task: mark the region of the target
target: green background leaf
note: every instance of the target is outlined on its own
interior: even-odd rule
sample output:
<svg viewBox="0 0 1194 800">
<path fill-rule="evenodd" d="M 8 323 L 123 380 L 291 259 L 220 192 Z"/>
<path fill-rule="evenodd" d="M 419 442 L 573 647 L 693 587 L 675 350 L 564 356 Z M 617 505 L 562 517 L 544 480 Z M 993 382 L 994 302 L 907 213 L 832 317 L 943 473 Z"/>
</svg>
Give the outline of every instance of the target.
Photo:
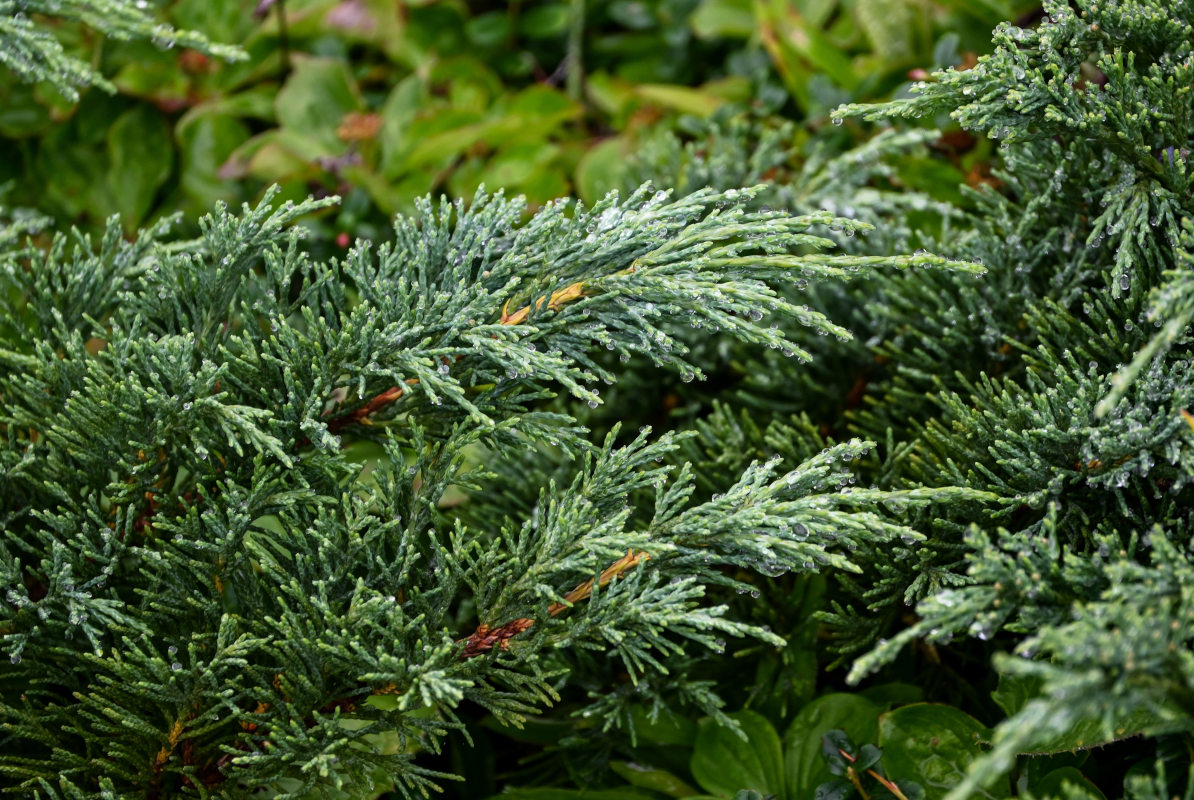
<svg viewBox="0 0 1194 800">
<path fill-rule="evenodd" d="M 811 797 L 818 786 L 834 778 L 821 754 L 821 737 L 830 730 L 839 729 L 844 731 L 855 744 L 874 742 L 878 735 L 878 724 L 881 708 L 857 694 L 835 693 L 816 698 L 799 712 L 784 735 L 784 766 L 789 799 L 794 800 Z"/>
<path fill-rule="evenodd" d="M 906 780 L 921 784 L 928 798 L 942 798 L 962 780 L 969 765 L 982 754 L 981 742 L 989 730 L 971 716 L 951 706 L 928 703 L 920 703 L 896 709 L 882 715 L 879 722 L 879 743 L 883 751 L 882 763 L 887 776 L 897 784 Z"/>
<path fill-rule="evenodd" d="M 782 753 L 778 734 L 768 721 L 759 714 L 746 710 L 727 715 L 740 725 L 742 735 L 710 718 L 703 719 L 700 723 L 692 758 L 692 773 L 699 785 L 709 793 L 721 797 L 731 797 L 740 790 L 749 789 L 766 794 L 783 795 L 785 784 Z"/>
</svg>

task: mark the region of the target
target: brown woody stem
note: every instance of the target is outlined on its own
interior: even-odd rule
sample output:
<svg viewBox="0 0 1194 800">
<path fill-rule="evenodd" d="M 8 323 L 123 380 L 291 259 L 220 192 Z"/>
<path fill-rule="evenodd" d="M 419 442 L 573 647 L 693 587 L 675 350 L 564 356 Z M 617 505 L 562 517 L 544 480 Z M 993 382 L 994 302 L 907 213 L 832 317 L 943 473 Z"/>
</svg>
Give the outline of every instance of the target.
<svg viewBox="0 0 1194 800">
<path fill-rule="evenodd" d="M 898 800 L 908 800 L 896 784 L 878 773 L 875 770 L 869 769 L 865 772 L 872 777 L 891 792 Z M 868 797 L 862 789 L 861 783 L 853 769 L 849 769 L 850 778 L 864 798 Z M 841 755 L 852 763 L 856 761 L 854 757 L 844 750 L 839 748 Z"/>
<path fill-rule="evenodd" d="M 495 646 L 506 650 L 510 639 L 528 629 L 534 624 L 534 620 L 529 618 L 519 618 L 497 628 L 482 624 L 469 637 L 460 641 L 465 645 L 460 655 L 463 660 L 491 650 Z M 635 566 L 641 561 L 649 559 L 649 555 L 642 551 L 628 550 L 626 555 L 604 570 L 597 580 L 597 585 L 606 586 L 614 579 Z M 548 613 L 553 617 L 561 613 L 572 605 L 591 596 L 595 581 L 591 579 L 580 584 L 566 594 L 563 603 L 557 602 L 549 606 Z"/>
<path fill-rule="evenodd" d="M 395 402 L 403 396 L 405 390 L 399 386 L 393 386 L 374 397 L 366 403 L 349 414 L 329 421 L 328 430 L 334 433 L 354 423 L 370 424 L 368 417 L 385 407 Z M 550 297 L 545 295 L 537 299 L 534 304 L 535 309 L 541 308 L 545 302 L 550 310 L 557 311 L 565 304 L 583 297 L 583 282 L 577 282 L 553 293 Z M 517 325 L 525 321 L 531 312 L 531 305 L 525 306 L 512 314 L 508 312 L 508 305 L 503 307 L 500 325 Z M 412 386 L 420 382 L 416 377 L 405 381 L 406 385 Z"/>
</svg>

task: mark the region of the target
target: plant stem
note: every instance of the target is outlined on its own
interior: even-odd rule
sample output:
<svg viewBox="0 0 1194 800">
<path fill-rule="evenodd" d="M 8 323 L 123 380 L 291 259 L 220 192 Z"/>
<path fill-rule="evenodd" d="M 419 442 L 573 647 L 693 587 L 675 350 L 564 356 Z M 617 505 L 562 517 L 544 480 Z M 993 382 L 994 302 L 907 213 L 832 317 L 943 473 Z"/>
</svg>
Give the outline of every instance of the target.
<svg viewBox="0 0 1194 800">
<path fill-rule="evenodd" d="M 568 96 L 572 99 L 578 101 L 582 99 L 583 93 L 583 61 L 582 56 L 585 9 L 585 0 L 572 0 L 570 26 L 567 47 L 567 71 L 566 88 Z"/>
</svg>

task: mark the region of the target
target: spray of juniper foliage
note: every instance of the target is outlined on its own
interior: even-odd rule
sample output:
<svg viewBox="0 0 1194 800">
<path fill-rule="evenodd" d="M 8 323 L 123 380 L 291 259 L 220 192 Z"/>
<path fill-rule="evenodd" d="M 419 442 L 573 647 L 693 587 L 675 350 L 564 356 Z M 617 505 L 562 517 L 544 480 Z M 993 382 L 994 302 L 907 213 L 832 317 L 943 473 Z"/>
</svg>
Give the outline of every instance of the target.
<svg viewBox="0 0 1194 800">
<path fill-rule="evenodd" d="M 963 503 L 942 515 L 895 507 L 899 518 L 926 535 L 926 542 L 895 558 L 878 549 L 854 595 L 828 616 L 848 652 L 873 644 L 889 627 L 882 613 L 915 603 L 919 620 L 854 661 L 853 680 L 873 671 L 917 638 L 942 643 L 959 636 L 998 640 L 999 700 L 1010 717 L 996 728 L 991 751 L 949 795 L 959 799 L 1011 767 L 1016 754 L 1085 747 L 1134 735 L 1189 731 L 1194 724 L 1190 653 L 1194 632 L 1189 595 L 1194 497 L 1194 391 L 1191 217 L 1189 149 L 1194 138 L 1194 5 L 1150 0 L 1109 2 L 1045 2 L 1043 18 L 1031 29 L 1004 24 L 994 33 L 995 52 L 970 70 L 937 72 L 909 97 L 880 106 L 842 108 L 838 117 L 911 118 L 947 113 L 962 126 L 999 142 L 998 188 L 970 193 L 976 208 L 970 229 L 936 245 L 945 252 L 985 264 L 990 272 L 981 283 L 922 275 L 885 281 L 880 317 L 896 324 L 875 348 L 886 364 L 870 405 L 853 415 L 853 431 L 892 442 L 879 474 L 882 486 L 962 487 L 994 493 L 1005 501 L 999 514 Z"/>
<path fill-rule="evenodd" d="M 943 69 L 911 87 L 910 96 L 883 105 L 843 107 L 837 121 L 897 121 L 861 149 L 838 156 L 795 156 L 782 150 L 785 133 L 736 121 L 699 134 L 691 146 L 666 138 L 641 155 L 641 175 L 685 186 L 748 166 L 776 178 L 765 200 L 776 207 L 846 209 L 905 243 L 986 265 L 983 279 L 939 271 L 871 272 L 847 284 L 811 287 L 812 308 L 849 323 L 853 340 L 813 339 L 814 362 L 798 373 L 772 352 L 708 351 L 706 357 L 732 377 L 727 395 L 752 410 L 751 420 L 718 411 L 699 423 L 706 486 L 717 486 L 716 469 L 742 456 L 716 454 L 716 441 L 733 442 L 732 453 L 766 454 L 859 436 L 881 443 L 858 468 L 860 481 L 881 489 L 962 489 L 992 493 L 999 501 L 978 503 L 965 494 L 946 506 L 915 506 L 893 495 L 878 510 L 924 534 L 925 540 L 888 542 L 854 552 L 863 574 L 834 573 L 823 619 L 853 682 L 874 673 L 914 643 L 986 642 L 1000 681 L 995 700 L 1008 717 L 996 727 L 991 750 L 951 792 L 961 798 L 1014 770 L 1017 756 L 1070 751 L 1135 737 L 1188 733 L 1194 722 L 1190 586 L 1194 447 L 1194 272 L 1190 156 L 1194 130 L 1194 8 L 1186 1 L 1079 2 L 1045 2 L 1043 16 L 1028 27 L 999 26 L 992 53 L 970 69 Z M 982 189 L 965 189 L 965 205 L 950 209 L 916 194 L 891 192 L 885 165 L 900 137 L 931 142 L 934 133 L 899 125 L 953 121 L 995 143 L 996 168 Z M 1123 791 L 1146 798 L 1162 785 L 1181 795 L 1189 764 L 1167 748 L 1153 779 L 1134 772 Z M 840 239 L 852 252 L 890 252 L 890 237 Z"/>
<path fill-rule="evenodd" d="M 46 82 L 68 101 L 78 101 L 80 87 L 97 86 L 109 92 L 115 92 L 115 87 L 90 62 L 94 55 L 71 52 L 51 31 L 64 24 L 79 23 L 114 40 L 146 39 L 163 48 L 177 45 L 227 60 L 244 60 L 248 55 L 238 47 L 213 43 L 200 32 L 177 29 L 154 19 L 153 12 L 146 0 L 1 0 L 0 5 L 0 64 L 26 82 Z"/>
<path fill-rule="evenodd" d="M 884 496 L 917 505 L 949 500 L 955 489 L 842 495 L 851 462 L 873 446 L 855 439 L 801 463 L 755 460 L 718 497 L 695 497 L 693 470 L 672 461 L 683 434 L 592 437 L 574 416 L 549 405 L 561 391 L 588 408 L 603 402 L 595 386 L 618 378 L 596 355 L 618 353 L 692 380 L 701 373 L 673 328 L 692 317 L 714 336 L 806 357 L 774 319 L 846 335 L 835 323 L 787 300 L 779 288 L 798 281 L 832 281 L 863 267 L 980 269 L 927 254 L 880 259 L 835 252 L 820 228 L 861 225 L 829 215 L 752 210 L 753 190 L 701 191 L 680 199 L 645 189 L 588 207 L 559 201 L 526 216 L 522 202 L 481 192 L 467 205 L 423 202 L 416 217 L 396 221 L 394 242 L 375 249 L 365 242 L 337 261 L 312 262 L 292 221 L 327 202 L 216 211 L 195 241 L 170 243 L 167 220 L 126 242 L 115 220 L 101 241 L 60 233 L 44 251 L 13 243 L 0 259 L 0 421 L 2 633 L 3 739 L 0 774 L 19 791 L 46 797 L 209 795 L 377 790 L 380 774 L 406 793 L 424 791 L 443 777 L 420 765 L 419 752 L 437 749 L 467 700 L 509 725 L 555 701 L 575 654 L 596 650 L 639 682 L 662 672 L 667 658 L 688 648 L 722 649 L 727 635 L 782 641 L 704 598 L 711 586 L 742 587 L 729 568 L 762 572 L 856 570 L 848 550 L 917 533 L 873 511 Z M 453 505 L 493 484 L 536 497 L 530 509 L 486 498 L 491 514 L 466 518 Z M 694 680 L 687 697 L 711 713 L 719 712 L 713 689 Z M 522 467 L 539 455 L 568 467 L 550 479 Z"/>
</svg>

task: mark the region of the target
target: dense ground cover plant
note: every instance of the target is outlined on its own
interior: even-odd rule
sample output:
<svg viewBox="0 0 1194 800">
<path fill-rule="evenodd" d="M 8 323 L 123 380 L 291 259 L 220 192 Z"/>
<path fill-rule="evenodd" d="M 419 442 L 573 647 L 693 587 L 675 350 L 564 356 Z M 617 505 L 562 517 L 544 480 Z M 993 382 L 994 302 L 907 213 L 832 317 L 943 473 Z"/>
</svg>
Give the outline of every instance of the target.
<svg viewBox="0 0 1194 800">
<path fill-rule="evenodd" d="M 543 113 L 548 167 L 591 198 L 616 185 L 628 196 L 582 211 L 552 204 L 520 226 L 529 209 L 470 189 L 500 154 L 508 122 L 468 118 L 498 139 L 440 164 L 433 184 L 466 194 L 473 208 L 420 205 L 390 233 L 365 224 L 354 231 L 398 242 L 374 256 L 363 243 L 344 262 L 305 254 L 288 226 L 307 206 L 219 212 L 193 241 L 171 242 L 162 225 L 136 236 L 25 245 L 26 216 L 0 237 L 7 252 L 3 397 L 8 583 L 7 775 L 49 795 L 149 785 L 156 792 L 235 792 L 263 780 L 276 792 L 381 791 L 383 764 L 411 788 L 445 770 L 469 777 L 455 792 L 476 798 L 513 783 L 540 800 L 576 797 L 581 788 L 628 800 L 754 791 L 779 797 L 850 796 L 1192 797 L 1189 745 L 1191 381 L 1189 171 L 1192 11 L 1186 2 L 1053 3 L 996 31 L 993 54 L 972 64 L 951 41 L 897 31 L 915 53 L 875 78 L 846 80 L 827 40 L 843 47 L 878 3 L 762 3 L 634 4 L 536 5 L 544 60 L 565 65 L 578 36 L 588 69 L 535 80 L 510 60 L 484 78 L 467 64 L 441 97 L 406 87 L 416 116 L 475 94 L 571 103 L 567 120 Z M 338 120 L 390 103 L 317 35 L 320 59 L 297 58 L 285 84 L 348 87 Z M 324 152 L 277 163 L 290 195 L 349 186 L 342 221 L 371 219 L 377 198 L 351 181 L 290 182 L 285 169 L 323 168 Z M 506 11 L 430 3 L 410 11 L 453 18 L 473 45 L 524 23 Z M 836 103 L 895 90 L 896 103 L 842 109 L 838 126 L 816 122 Z M 294 43 L 314 25 L 332 10 L 291 3 Z M 264 151 L 295 138 L 270 125 L 242 132 Z M 718 45 L 751 29 L 777 34 L 741 48 Z M 1015 17 L 1027 9 L 988 5 L 957 15 Z M 905 71 L 935 64 L 950 68 L 900 88 Z M 666 64 L 675 86 L 643 85 Z M 645 97 L 689 114 L 660 118 Z M 264 93 L 276 86 L 274 64 L 259 69 Z M 189 352 L 197 372 L 165 368 Z M 550 697 L 552 711 L 513 724 Z M 342 146 L 327 121 L 316 139 Z"/>
<path fill-rule="evenodd" d="M 768 352 L 705 351 L 716 386 L 674 386 L 676 415 L 698 414 L 715 396 L 751 407 L 749 418 L 718 410 L 698 423 L 712 488 L 718 471 L 755 456 L 862 435 L 883 445 L 857 468 L 859 484 L 888 488 L 964 486 L 994 493 L 1002 502 L 914 509 L 893 501 L 884 510 L 927 536 L 925 542 L 887 544 L 852 556 L 865 563 L 863 576 L 834 573 L 819 600 L 762 584 L 769 624 L 799 641 L 800 608 L 817 611 L 853 681 L 883 667 L 883 676 L 915 682 L 929 699 L 950 701 L 978 718 L 967 724 L 980 741 L 933 781 L 917 770 L 908 775 L 935 796 L 976 794 L 1189 796 L 1188 652 L 1190 416 L 1189 187 L 1191 9 L 1188 4 L 1136 3 L 1046 3 L 1039 19 L 995 31 L 995 52 L 970 69 L 939 71 L 894 104 L 843 109 L 840 119 L 956 121 L 995 144 L 996 169 L 951 212 L 905 191 L 885 198 L 899 172 L 885 131 L 871 149 L 822 162 L 845 177 L 852 162 L 866 171 L 852 198 L 807 191 L 825 180 L 821 171 L 791 174 L 768 194 L 768 202 L 795 208 L 849 202 L 852 213 L 879 212 L 898 237 L 988 267 L 981 281 L 938 274 L 877 275 L 809 292 L 811 307 L 850 322 L 854 340 L 815 339 L 812 364 L 798 374 Z M 713 158 L 744 167 L 760 134 L 721 129 L 718 146 L 669 144 L 652 174 L 711 180 Z M 764 689 L 761 670 L 750 693 L 736 699 L 765 713 L 782 732 L 800 705 L 784 707 Z M 655 754 L 647 760 L 704 789 L 694 748 L 692 760 Z M 588 734 L 577 741 L 638 761 L 641 749 Z M 874 235 L 842 240 L 851 250 L 887 252 L 892 241 Z M 1057 768 L 1078 766 L 1094 784 L 1071 772 L 1064 791 Z M 885 744 L 883 735 L 854 731 L 854 741 Z M 724 683 L 744 661 L 707 674 Z M 788 675 L 800 675 L 799 659 L 789 656 Z"/>
<path fill-rule="evenodd" d="M 3 259 L 4 540 L 4 746 L 0 770 L 17 788 L 46 796 L 149 796 L 366 791 L 393 782 L 405 793 L 440 779 L 416 758 L 462 724 L 455 709 L 467 700 L 508 725 L 557 697 L 575 656 L 595 648 L 617 657 L 634 682 L 659 673 L 684 640 L 720 651 L 726 634 L 782 643 L 775 634 L 700 601 L 710 586 L 743 587 L 723 567 L 779 573 L 852 566 L 842 551 L 870 539 L 917 535 L 870 510 L 884 497 L 919 504 L 944 500 L 954 491 L 837 494 L 848 462 L 871 447 L 857 439 L 785 468 L 777 458 L 752 464 L 723 495 L 696 498 L 692 469 L 665 463 L 681 442 L 672 434 L 592 441 L 573 415 L 543 407 L 557 386 L 591 407 L 602 402 L 592 383 L 617 379 L 593 352 L 638 356 L 691 381 L 701 370 L 670 330 L 678 320 L 796 356 L 802 349 L 771 318 L 845 335 L 832 321 L 783 299 L 775 285 L 835 278 L 866 265 L 981 269 L 926 254 L 882 259 L 817 253 L 833 243 L 811 232 L 818 226 L 858 226 L 823 213 L 803 217 L 746 209 L 751 191 L 698 192 L 680 200 L 647 189 L 592 207 L 550 204 L 520 226 L 523 203 L 478 194 L 470 206 L 423 203 L 418 219 L 399 219 L 393 246 L 357 246 L 344 261 L 311 262 L 287 224 L 314 204 L 217 213 L 203 221 L 201 238 L 174 247 L 161 242 L 164 225 L 126 243 L 114 225 L 100 243 L 60 234 L 45 253 L 16 246 Z M 534 506 L 469 525 L 445 503 L 450 487 L 467 495 L 489 485 L 536 499 Z M 705 712 L 719 713 L 713 687 L 671 678 Z M 534 475 L 536 458 L 559 465 L 555 479 Z"/>
</svg>

